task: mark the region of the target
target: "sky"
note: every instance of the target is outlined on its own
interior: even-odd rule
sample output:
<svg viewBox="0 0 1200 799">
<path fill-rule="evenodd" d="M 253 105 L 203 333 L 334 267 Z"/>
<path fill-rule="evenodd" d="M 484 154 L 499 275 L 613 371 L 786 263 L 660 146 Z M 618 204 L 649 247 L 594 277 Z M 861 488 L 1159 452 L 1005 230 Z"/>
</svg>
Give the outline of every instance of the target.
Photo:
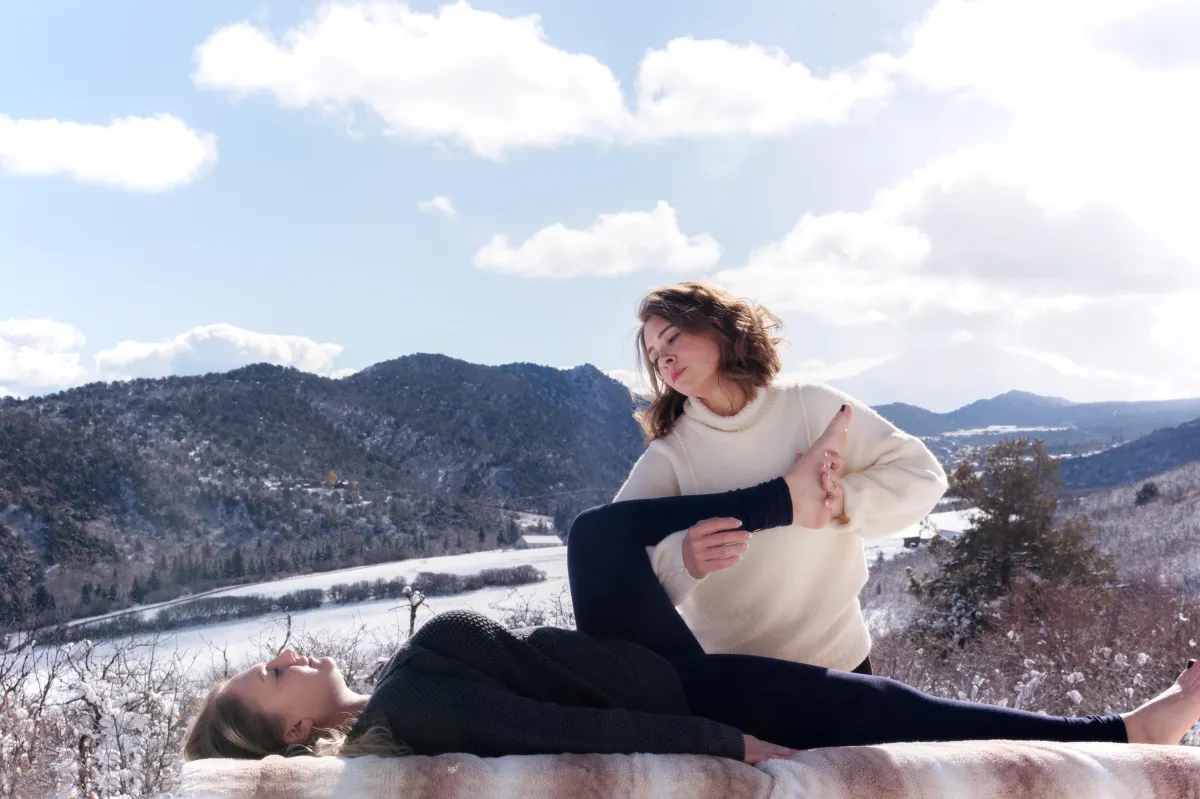
<svg viewBox="0 0 1200 799">
<path fill-rule="evenodd" d="M 413 352 L 437 352 L 478 363 L 534 362 L 561 368 L 586 363 L 633 382 L 636 303 L 652 287 L 683 280 L 710 279 L 773 310 L 785 321 L 784 381 L 831 381 L 869 402 L 907 401 L 942 411 L 1013 388 L 1085 401 L 1200 396 L 1200 149 L 1200 49 L 1200 0 L 664 0 L 516 0 L 439 3 L 257 1 L 41 0 L 0 5 L 0 396 L 36 396 L 89 382 L 221 371 L 264 360 L 334 377 Z"/>
</svg>

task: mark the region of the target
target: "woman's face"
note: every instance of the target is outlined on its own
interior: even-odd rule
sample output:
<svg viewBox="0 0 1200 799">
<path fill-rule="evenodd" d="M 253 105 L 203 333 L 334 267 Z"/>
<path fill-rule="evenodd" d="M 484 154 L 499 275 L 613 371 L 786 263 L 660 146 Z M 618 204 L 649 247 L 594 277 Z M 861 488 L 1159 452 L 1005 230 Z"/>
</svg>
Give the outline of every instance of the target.
<svg viewBox="0 0 1200 799">
<path fill-rule="evenodd" d="M 713 396 L 716 389 L 720 363 L 720 351 L 716 342 L 704 336 L 685 332 L 661 317 L 651 317 L 643 326 L 642 331 L 647 360 L 665 383 L 686 396 L 703 398 Z"/>
<path fill-rule="evenodd" d="M 256 664 L 230 679 L 221 692 L 229 693 L 266 715 L 279 717 L 283 720 L 285 741 L 290 744 L 306 741 L 313 727 L 327 726 L 337 715 L 339 698 L 348 690 L 343 676 L 331 658 L 302 658 L 292 650 L 286 649 L 269 662 Z"/>
</svg>

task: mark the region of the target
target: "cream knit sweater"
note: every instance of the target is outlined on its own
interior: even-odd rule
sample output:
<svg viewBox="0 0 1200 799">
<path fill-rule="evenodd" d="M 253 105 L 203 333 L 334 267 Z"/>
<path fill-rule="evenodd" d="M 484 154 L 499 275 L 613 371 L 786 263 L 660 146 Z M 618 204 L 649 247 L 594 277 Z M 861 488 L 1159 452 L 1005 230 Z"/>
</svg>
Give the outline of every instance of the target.
<svg viewBox="0 0 1200 799">
<path fill-rule="evenodd" d="M 613 501 L 721 492 L 750 486 L 786 474 L 794 461 L 821 434 L 843 402 L 853 405 L 853 415 L 844 454 L 845 511 L 850 523 L 814 530 L 794 525 L 756 532 L 739 564 L 697 580 L 683 566 L 682 543 L 687 531 L 678 531 L 647 551 L 659 580 L 707 652 L 761 655 L 845 670 L 855 669 L 868 655 L 872 644 L 857 597 L 868 576 L 863 539 L 885 537 L 919 521 L 932 509 L 947 487 L 944 470 L 920 440 L 904 433 L 868 407 L 824 384 L 763 388 L 739 414 L 725 418 L 690 400 L 671 434 L 650 444 Z"/>
</svg>

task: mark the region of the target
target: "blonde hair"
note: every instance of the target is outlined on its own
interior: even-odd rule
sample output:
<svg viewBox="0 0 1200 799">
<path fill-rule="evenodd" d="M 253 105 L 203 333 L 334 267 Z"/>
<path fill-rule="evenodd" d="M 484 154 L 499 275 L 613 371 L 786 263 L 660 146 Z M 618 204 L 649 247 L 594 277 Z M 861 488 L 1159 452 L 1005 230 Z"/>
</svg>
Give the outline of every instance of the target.
<svg viewBox="0 0 1200 799">
<path fill-rule="evenodd" d="M 737 297 L 719 286 L 706 282 L 690 281 L 651 290 L 641 301 L 637 315 L 642 326 L 637 335 L 637 361 L 646 371 L 652 393 L 650 404 L 634 413 L 648 442 L 668 435 L 683 412 L 686 397 L 662 380 L 647 356 L 643 325 L 652 317 L 662 318 L 682 331 L 705 336 L 717 344 L 720 352 L 718 376 L 733 383 L 748 397 L 753 396 L 755 389 L 769 386 L 781 369 L 781 361 L 777 349 L 783 339 L 775 334 L 783 327 L 780 318 L 760 305 Z"/>
<path fill-rule="evenodd" d="M 363 735 L 350 739 L 343 729 L 316 729 L 308 741 L 288 745 L 283 735 L 284 722 L 281 718 L 260 713 L 234 696 L 222 692 L 225 682 L 216 685 L 203 702 L 186 736 L 183 755 L 185 761 L 212 758 L 260 759 L 272 754 L 288 757 L 304 755 L 354 757 L 366 755 L 391 756 L 405 756 L 413 754 L 411 749 L 393 738 L 389 727 L 379 724 L 371 726 Z"/>
</svg>

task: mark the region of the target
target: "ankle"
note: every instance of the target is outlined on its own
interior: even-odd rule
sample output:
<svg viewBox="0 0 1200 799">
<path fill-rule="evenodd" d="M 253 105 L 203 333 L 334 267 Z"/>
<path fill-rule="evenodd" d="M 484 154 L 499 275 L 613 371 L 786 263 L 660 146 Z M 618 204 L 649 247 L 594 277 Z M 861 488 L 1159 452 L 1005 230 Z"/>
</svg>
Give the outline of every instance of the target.
<svg viewBox="0 0 1200 799">
<path fill-rule="evenodd" d="M 1145 741 L 1143 730 L 1136 713 L 1132 712 L 1128 712 L 1119 715 L 1125 725 L 1126 735 L 1127 742 L 1131 744 L 1142 743 Z"/>
</svg>

